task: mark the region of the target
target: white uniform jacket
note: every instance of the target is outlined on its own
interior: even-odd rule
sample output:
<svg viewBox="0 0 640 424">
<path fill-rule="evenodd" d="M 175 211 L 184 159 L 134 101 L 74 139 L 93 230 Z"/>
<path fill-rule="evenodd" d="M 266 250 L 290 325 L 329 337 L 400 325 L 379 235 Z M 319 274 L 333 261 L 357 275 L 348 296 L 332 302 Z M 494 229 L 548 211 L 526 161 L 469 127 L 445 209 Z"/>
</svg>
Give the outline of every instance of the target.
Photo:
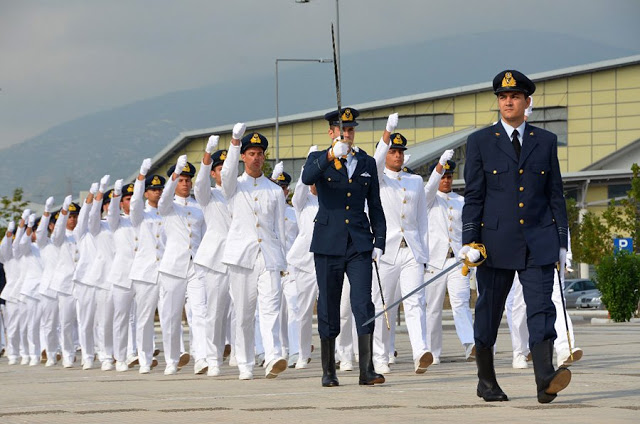
<svg viewBox="0 0 640 424">
<path fill-rule="evenodd" d="M 113 235 L 106 220 L 101 219 L 103 200 L 99 201 L 94 201 L 90 212 L 89 223 L 89 232 L 94 240 L 96 248 L 96 256 L 89 273 L 89 278 L 92 284 L 99 288 L 106 290 L 110 290 L 112 286 L 106 279 L 112 265 L 115 254 Z"/>
<path fill-rule="evenodd" d="M 38 227 L 36 231 L 36 242 L 40 250 L 40 254 L 42 261 L 43 271 L 39 289 L 39 294 L 55 299 L 58 293 L 50 288 L 52 277 L 55 271 L 58 262 L 59 250 L 51 241 L 48 234 L 48 228 L 51 215 L 47 216 L 42 216 Z"/>
<path fill-rule="evenodd" d="M 380 184 L 380 196 L 385 215 L 387 226 L 385 251 L 381 258 L 383 262 L 394 265 L 403 239 L 411 250 L 417 263 L 427 264 L 429 259 L 428 247 L 429 243 L 429 234 L 428 217 L 426 209 L 426 200 L 423 187 L 422 177 L 402 171 L 396 172 L 385 168 L 386 156 L 390 146 L 381 141 L 378 145 L 374 156 L 378 170 L 378 176 Z"/>
<path fill-rule="evenodd" d="M 8 237 L 5 234 L 0 245 L 0 261 L 3 264 L 6 278 L 6 284 L 0 295 L 1 298 L 7 301 L 17 301 L 11 295 L 12 287 L 16 279 L 16 262 L 13 257 L 13 239 Z"/>
<path fill-rule="evenodd" d="M 88 204 L 85 202 L 81 211 L 86 208 L 88 213 L 78 215 L 78 222 L 74 231 L 78 246 L 79 253 L 79 257 L 74 271 L 73 280 L 86 285 L 91 285 L 91 279 L 89 275 L 90 269 L 95 259 L 96 253 L 96 248 L 94 239 L 88 231 L 88 222 L 92 204 Z"/>
<path fill-rule="evenodd" d="M 75 229 L 72 231 L 66 229 L 69 213 L 65 214 L 60 213 L 58 220 L 57 219 L 51 239 L 53 244 L 59 248 L 59 261 L 52 279 L 50 287 L 60 293 L 71 295 L 73 294 L 73 277 L 75 270 L 75 266 L 79 259 L 79 248 L 77 242 L 78 238 L 75 233 Z M 82 215 L 89 212 L 89 207 L 82 207 L 78 219 L 78 223 L 83 219 Z"/>
<path fill-rule="evenodd" d="M 26 296 L 35 299 L 39 299 L 39 287 L 42 279 L 43 267 L 39 249 L 36 243 L 31 242 L 31 237 L 25 233 L 20 242 L 19 248 L 22 250 L 23 254 L 24 277 L 20 292 L 20 296 Z"/>
<path fill-rule="evenodd" d="M 429 264 L 435 268 L 442 269 L 445 263 L 450 246 L 456 258 L 458 253 L 461 248 L 462 224 L 462 220 L 461 216 L 464 203 L 464 197 L 452 192 L 448 193 L 440 192 L 438 189 L 441 178 L 444 172 L 441 174 L 434 169 L 427 182 L 424 188 L 427 200 L 431 236 L 429 240 L 429 245 L 430 257 Z"/>
<path fill-rule="evenodd" d="M 130 219 L 131 223 L 136 230 L 133 264 L 129 274 L 129 279 L 155 284 L 157 285 L 159 265 L 164 253 L 166 240 L 163 225 L 163 220 L 157 208 L 154 208 L 144 201 L 145 181 L 136 179 L 134 185 L 134 189 L 130 204 Z"/>
<path fill-rule="evenodd" d="M 108 207 L 107 222 L 112 233 L 115 250 L 115 255 L 107 275 L 107 283 L 128 289 L 132 287 L 132 282 L 129 276 L 132 266 L 136 245 L 137 234 L 128 215 L 121 215 L 120 204 L 121 197 L 113 197 Z"/>
<path fill-rule="evenodd" d="M 160 264 L 159 271 L 171 275 L 181 278 L 187 278 L 190 261 L 195 257 L 203 235 L 206 230 L 203 212 L 197 203 L 192 198 L 185 198 L 175 195 L 178 179 L 174 180 L 171 175 L 167 180 L 163 193 L 159 201 L 158 208 L 160 214 L 163 218 L 163 224 L 165 229 L 166 239 L 165 251 Z"/>
<path fill-rule="evenodd" d="M 298 234 L 287 254 L 286 260 L 290 265 L 309 273 L 315 273 L 314 256 L 310 249 L 311 241 L 313 236 L 314 224 L 314 219 L 318 212 L 318 198 L 310 192 L 309 186 L 305 185 L 300 178 L 296 184 L 295 190 L 292 198 L 292 202 L 296 215 L 296 219 L 298 226 Z"/>
<path fill-rule="evenodd" d="M 232 219 L 223 258 L 224 263 L 252 269 L 259 251 L 263 253 L 266 270 L 271 271 L 286 271 L 284 217 L 285 201 L 281 188 L 263 175 L 255 179 L 245 172 L 241 176 L 237 176 L 240 151 L 241 147 L 232 145 L 228 150 L 228 154 L 222 168 L 222 190 L 229 203 Z"/>
<path fill-rule="evenodd" d="M 212 164 L 206 165 L 201 162 L 201 166 L 196 178 L 194 189 L 195 199 L 202 208 L 207 229 L 194 259 L 195 263 L 221 273 L 226 273 L 228 266 L 222 262 L 227 236 L 231 222 L 231 217 L 227 201 L 220 187 L 211 188 L 210 175 Z"/>
</svg>

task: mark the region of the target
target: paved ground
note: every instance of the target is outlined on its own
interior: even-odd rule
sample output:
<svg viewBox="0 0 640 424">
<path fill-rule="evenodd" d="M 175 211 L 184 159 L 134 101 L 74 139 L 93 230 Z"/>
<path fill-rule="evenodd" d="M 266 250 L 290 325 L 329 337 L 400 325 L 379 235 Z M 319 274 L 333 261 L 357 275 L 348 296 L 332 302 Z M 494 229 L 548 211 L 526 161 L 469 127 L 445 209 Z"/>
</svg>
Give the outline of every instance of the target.
<svg viewBox="0 0 640 424">
<path fill-rule="evenodd" d="M 571 368 L 573 375 L 572 383 L 552 404 L 541 405 L 536 402 L 533 369 L 515 370 L 511 368 L 510 340 L 506 326 L 500 332 L 496 364 L 500 384 L 510 398 L 509 402 L 488 404 L 475 396 L 476 375 L 475 364 L 465 362 L 454 328 L 446 320 L 442 363 L 420 376 L 413 374 L 408 337 L 404 331 L 397 335 L 398 361 L 385 384 L 373 387 L 359 387 L 356 372 L 339 372 L 341 388 L 322 388 L 320 383 L 321 372 L 318 349 L 308 370 L 288 370 L 275 380 L 266 380 L 258 370 L 254 381 L 237 381 L 237 370 L 224 365 L 223 375 L 217 378 L 193 375 L 193 362 L 174 377 L 162 376 L 163 363 L 148 376 L 139 375 L 136 370 L 123 373 L 22 366 L 7 366 L 7 358 L 0 359 L 0 423 L 130 423 L 279 422 L 371 423 L 388 422 L 538 422 L 571 423 L 575 422 L 640 423 L 640 324 L 591 324 L 590 317 L 575 316 L 574 320 L 578 345 L 586 351 L 583 359 Z"/>
</svg>

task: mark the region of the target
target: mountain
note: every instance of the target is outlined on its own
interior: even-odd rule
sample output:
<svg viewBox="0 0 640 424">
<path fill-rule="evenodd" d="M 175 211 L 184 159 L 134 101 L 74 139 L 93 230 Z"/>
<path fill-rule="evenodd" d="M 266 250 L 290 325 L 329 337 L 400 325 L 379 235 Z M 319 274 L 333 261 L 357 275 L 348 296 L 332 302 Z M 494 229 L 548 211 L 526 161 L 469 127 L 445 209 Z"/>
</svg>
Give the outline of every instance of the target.
<svg viewBox="0 0 640 424">
<path fill-rule="evenodd" d="M 60 199 L 65 195 L 88 189 L 91 182 L 108 173 L 114 178 L 124 178 L 135 172 L 144 157 L 152 157 L 181 132 L 220 125 L 275 117 L 275 91 L 274 70 L 269 66 L 263 77 L 208 86 L 190 90 L 173 92 L 106 111 L 98 112 L 55 126 L 35 137 L 0 151 L 0 163 L 10 166 L 0 167 L 0 195 L 10 194 L 16 186 L 24 188 L 26 199 L 42 203 L 50 194 Z M 529 74 L 637 54 L 639 52 L 600 44 L 564 35 L 523 31 L 517 32 L 498 31 L 440 39 L 407 45 L 376 49 L 342 56 L 342 100 L 345 105 L 378 100 L 489 81 L 502 69 L 515 68 Z M 335 89 L 332 64 L 304 64 L 281 64 L 279 71 L 279 96 L 280 116 L 335 107 Z M 517 43 L 523 44 L 519 50 L 512 47 Z"/>
</svg>

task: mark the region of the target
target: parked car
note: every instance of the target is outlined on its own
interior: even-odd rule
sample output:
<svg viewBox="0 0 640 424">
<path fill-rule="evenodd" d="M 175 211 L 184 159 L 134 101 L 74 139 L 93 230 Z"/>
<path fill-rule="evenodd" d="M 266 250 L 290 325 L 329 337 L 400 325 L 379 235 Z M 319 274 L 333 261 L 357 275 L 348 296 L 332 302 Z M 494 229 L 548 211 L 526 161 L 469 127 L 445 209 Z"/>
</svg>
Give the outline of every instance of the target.
<svg viewBox="0 0 640 424">
<path fill-rule="evenodd" d="M 576 303 L 576 307 L 581 308 L 587 308 L 603 310 L 607 308 L 605 306 L 601 300 L 601 292 L 598 290 L 595 296 L 591 294 L 581 296 L 577 299 Z"/>
<path fill-rule="evenodd" d="M 593 298 L 601 296 L 600 292 L 593 281 L 588 279 L 566 279 L 564 293 L 567 308 L 575 308 L 582 307 L 577 302 L 578 298 L 582 296 Z"/>
</svg>

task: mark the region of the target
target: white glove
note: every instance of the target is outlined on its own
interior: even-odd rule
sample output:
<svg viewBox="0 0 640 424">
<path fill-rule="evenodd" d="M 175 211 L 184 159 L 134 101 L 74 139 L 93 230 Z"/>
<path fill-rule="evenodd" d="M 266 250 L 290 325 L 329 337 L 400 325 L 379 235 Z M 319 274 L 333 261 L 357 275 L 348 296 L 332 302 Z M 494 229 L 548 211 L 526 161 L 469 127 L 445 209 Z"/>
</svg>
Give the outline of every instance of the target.
<svg viewBox="0 0 640 424">
<path fill-rule="evenodd" d="M 95 182 L 93 182 L 89 190 L 90 193 L 95 196 L 97 194 L 99 187 L 99 183 Z"/>
<path fill-rule="evenodd" d="M 403 166 L 407 166 L 406 165 L 409 161 L 411 157 L 411 154 L 405 154 L 404 157 Z"/>
<path fill-rule="evenodd" d="M 140 167 L 140 171 L 139 171 L 141 175 L 146 176 L 151 167 L 152 163 L 151 158 L 147 158 L 143 160 L 141 165 Z"/>
<path fill-rule="evenodd" d="M 394 113 L 390 115 L 389 116 L 386 125 L 386 131 L 393 133 L 398 125 L 399 117 L 398 113 Z"/>
<path fill-rule="evenodd" d="M 31 210 L 29 209 L 25 209 L 22 214 L 22 215 L 21 219 L 25 221 L 26 221 L 31 213 Z"/>
<path fill-rule="evenodd" d="M 572 261 L 567 255 L 566 261 L 565 259 L 566 269 L 569 272 L 573 272 L 574 270 L 572 268 Z"/>
<path fill-rule="evenodd" d="M 54 197 L 50 196 L 52 197 L 47 198 L 46 202 L 45 203 L 44 212 L 48 212 L 47 213 L 51 212 L 54 202 Z"/>
<path fill-rule="evenodd" d="M 15 223 L 14 221 L 10 221 L 8 225 L 7 232 L 14 233 L 15 231 Z"/>
<path fill-rule="evenodd" d="M 373 247 L 375 248 L 373 249 L 372 254 L 372 260 L 376 262 L 379 262 L 380 259 L 383 254 L 383 253 L 382 249 Z"/>
<path fill-rule="evenodd" d="M 307 156 L 308 157 L 311 153 L 319 151 L 318 150 L 318 146 L 316 145 L 312 145 L 309 150 Z"/>
<path fill-rule="evenodd" d="M 454 150 L 446 150 L 441 156 L 439 160 L 439 164 L 443 166 L 444 166 L 448 163 L 446 162 L 450 160 L 453 158 L 454 154 Z"/>
<path fill-rule="evenodd" d="M 533 106 L 533 97 L 531 97 L 531 101 L 529 106 L 525 111 L 525 116 L 528 117 L 532 114 Z"/>
<path fill-rule="evenodd" d="M 219 142 L 219 138 L 221 138 L 217 135 L 211 135 L 209 138 L 205 149 L 206 153 L 210 154 L 217 150 L 217 149 Z"/>
<path fill-rule="evenodd" d="M 232 138 L 238 140 L 240 140 L 243 136 L 246 130 L 246 124 L 244 123 L 238 123 L 234 125 L 232 132 Z"/>
<path fill-rule="evenodd" d="M 481 256 L 481 252 L 478 250 L 469 246 L 463 246 L 460 250 L 458 254 L 458 259 L 461 260 L 467 259 L 470 263 L 475 263 L 479 260 Z"/>
<path fill-rule="evenodd" d="M 336 158 L 340 158 L 348 153 L 350 148 L 348 143 L 341 141 L 339 141 L 339 137 L 335 140 L 338 140 L 334 145 L 332 148 L 332 155 Z"/>
<path fill-rule="evenodd" d="M 564 276 L 567 257 L 567 249 L 562 247 L 561 247 L 559 251 L 559 266 L 560 264 L 559 271 L 560 278 L 563 282 L 564 280 Z"/>
<path fill-rule="evenodd" d="M 107 192 L 106 191 L 106 187 L 108 186 L 110 179 L 110 175 L 105 175 L 101 178 L 100 182 L 99 191 L 103 193 Z"/>
<path fill-rule="evenodd" d="M 115 181 L 114 186 L 113 192 L 114 196 L 120 196 L 122 191 L 123 181 L 123 179 L 119 179 Z"/>
<path fill-rule="evenodd" d="M 277 180 L 278 177 L 283 174 L 284 170 L 284 165 L 282 161 L 279 161 L 274 167 L 271 177 L 272 180 Z"/>
<path fill-rule="evenodd" d="M 179 175 L 181 174 L 182 170 L 187 164 L 187 155 L 182 155 L 177 159 L 176 166 L 174 172 L 174 173 Z"/>
<path fill-rule="evenodd" d="M 63 210 L 68 211 L 70 204 L 71 206 L 72 201 L 72 197 L 73 196 L 69 195 L 65 197 L 62 208 Z"/>
<path fill-rule="evenodd" d="M 36 218 L 36 215 L 32 213 L 32 214 L 29 215 L 28 220 L 27 227 L 31 228 L 34 226 Z"/>
</svg>

